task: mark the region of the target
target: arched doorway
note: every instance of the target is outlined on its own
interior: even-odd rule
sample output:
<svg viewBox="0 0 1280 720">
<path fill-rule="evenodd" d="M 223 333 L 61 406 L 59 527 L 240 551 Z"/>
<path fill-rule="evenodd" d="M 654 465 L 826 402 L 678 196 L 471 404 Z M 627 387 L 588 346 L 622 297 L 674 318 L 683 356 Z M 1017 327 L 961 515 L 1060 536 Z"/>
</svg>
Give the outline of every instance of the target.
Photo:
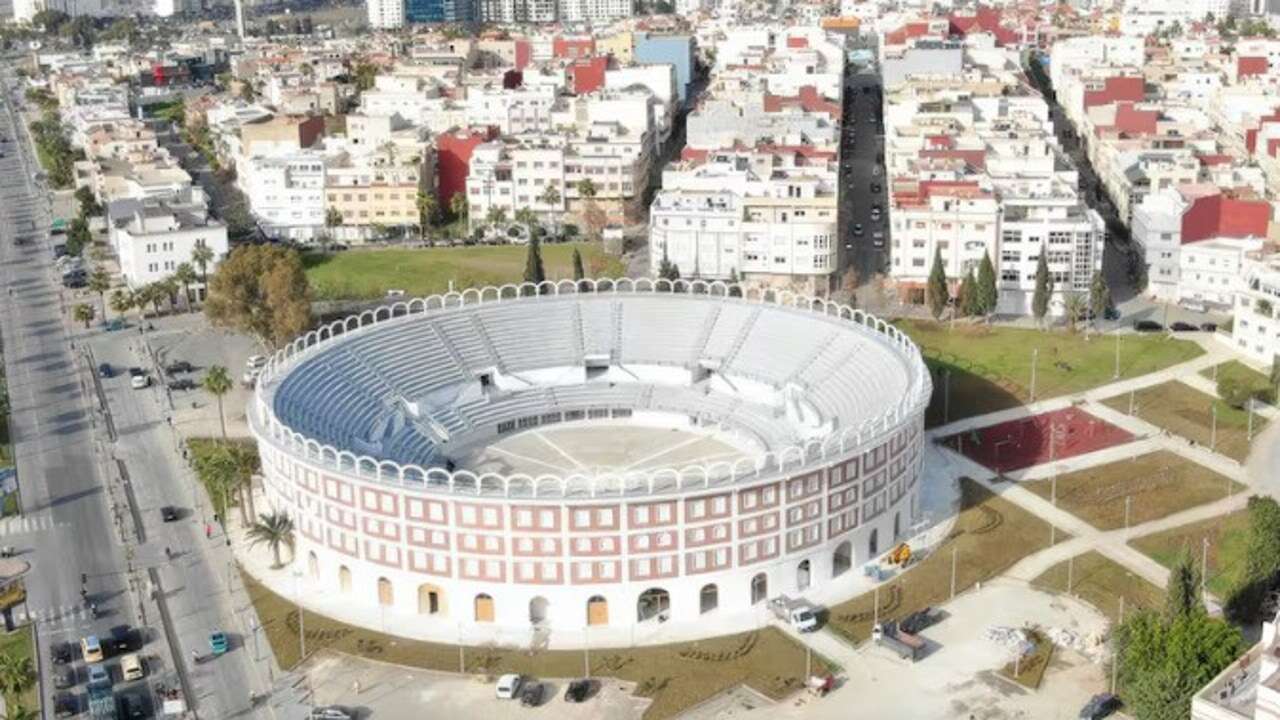
<svg viewBox="0 0 1280 720">
<path fill-rule="evenodd" d="M 899 540 L 901 536 L 901 515 L 899 511 L 895 512 L 894 521 L 893 537 L 895 542 Z"/>
<path fill-rule="evenodd" d="M 718 586 L 714 584 L 707 584 L 701 588 L 700 595 L 700 613 L 703 614 L 713 611 L 718 607 Z"/>
<path fill-rule="evenodd" d="M 588 626 L 608 625 L 608 604 L 606 599 L 602 596 L 595 595 L 588 599 L 586 609 L 587 613 L 587 617 L 586 621 Z"/>
<path fill-rule="evenodd" d="M 768 591 L 768 586 L 767 575 L 764 573 L 759 573 L 752 578 L 751 583 L 751 604 L 755 605 L 767 599 Z"/>
<path fill-rule="evenodd" d="M 811 561 L 807 559 L 800 562 L 797 569 L 797 580 L 796 582 L 798 591 L 804 591 L 809 588 L 811 581 Z"/>
<path fill-rule="evenodd" d="M 386 577 L 380 577 L 377 582 L 378 596 L 379 604 L 383 606 L 391 606 L 394 601 L 394 595 L 392 583 Z"/>
<path fill-rule="evenodd" d="M 852 550 L 850 541 L 844 541 L 837 546 L 833 554 L 832 563 L 832 577 L 837 577 L 850 569 L 852 561 Z"/>
<path fill-rule="evenodd" d="M 474 600 L 474 614 L 475 622 L 480 623 L 490 623 L 494 621 L 494 603 L 491 596 L 484 593 L 479 593 Z"/>
<path fill-rule="evenodd" d="M 339 588 L 342 593 L 348 593 L 351 591 L 352 579 L 350 570 L 345 565 L 340 567 L 338 572 Z"/>
<path fill-rule="evenodd" d="M 538 625 L 546 622 L 548 618 L 549 608 L 549 602 L 545 597 L 537 596 L 530 601 L 529 606 L 529 619 L 531 624 Z"/>
<path fill-rule="evenodd" d="M 440 588 L 431 584 L 421 584 L 418 589 L 418 610 L 419 614 L 427 614 L 431 615 L 444 613 L 444 593 Z"/>
<path fill-rule="evenodd" d="M 876 558 L 879 555 L 878 550 L 878 528 L 873 528 L 869 536 L 868 549 L 868 557 L 872 559 Z"/>
<path fill-rule="evenodd" d="M 670 600 L 669 593 L 663 588 L 650 588 L 641 593 L 637 602 L 637 621 L 642 622 L 669 612 L 670 606 Z"/>
<path fill-rule="evenodd" d="M 313 580 L 319 580 L 319 563 L 317 554 L 313 551 L 310 551 L 308 559 L 308 569 L 309 577 Z"/>
</svg>

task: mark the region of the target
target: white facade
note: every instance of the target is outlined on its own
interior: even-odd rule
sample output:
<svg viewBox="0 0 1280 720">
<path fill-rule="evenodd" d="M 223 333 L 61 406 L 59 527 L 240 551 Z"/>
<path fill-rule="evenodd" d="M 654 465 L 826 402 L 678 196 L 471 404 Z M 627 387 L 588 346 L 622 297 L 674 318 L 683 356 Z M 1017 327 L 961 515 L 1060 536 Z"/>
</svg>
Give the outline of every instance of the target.
<svg viewBox="0 0 1280 720">
<path fill-rule="evenodd" d="M 1200 305 L 1218 308 L 1231 308 L 1234 304 L 1235 293 L 1245 285 L 1243 276 L 1247 255 L 1261 249 L 1264 241 L 1259 238 L 1215 238 L 1188 244 L 1181 251 L 1179 261 L 1180 268 L 1176 299 L 1179 303 Z"/>
<path fill-rule="evenodd" d="M 396 29 L 404 26 L 405 20 L 404 0 L 367 0 L 367 15 L 370 26 L 376 29 Z"/>
<path fill-rule="evenodd" d="M 1237 351 L 1259 363 L 1270 364 L 1280 352 L 1280 257 L 1273 255 L 1268 257 L 1246 257 L 1241 286 L 1234 295 L 1233 312 L 1232 344 Z"/>
<path fill-rule="evenodd" d="M 633 13 L 633 3 L 629 0 L 557 0 L 557 7 L 560 22 L 569 23 L 589 23 L 599 25 L 605 25 L 615 20 L 630 17 Z"/>
<path fill-rule="evenodd" d="M 1132 217 L 1131 236 L 1145 258 L 1148 281 L 1147 292 L 1159 300 L 1174 301 L 1178 296 L 1182 226 L 1182 215 L 1186 208 L 1186 204 L 1178 192 L 1172 189 L 1149 195 L 1134 209 Z"/>
<path fill-rule="evenodd" d="M 109 239 L 119 260 L 121 276 L 129 287 L 134 289 L 170 277 L 181 263 L 191 263 L 194 249 L 199 245 L 213 250 L 214 260 L 207 270 L 211 273 L 228 251 L 227 231 L 224 225 L 209 218 L 202 205 L 175 205 L 154 201 L 121 200 L 109 204 Z"/>
<path fill-rule="evenodd" d="M 303 152 L 283 157 L 258 157 L 242 160 L 238 165 L 238 183 L 251 205 L 251 209 L 264 233 L 270 237 L 303 240 L 310 240 L 324 227 L 325 211 L 326 157 L 314 152 Z"/>
</svg>

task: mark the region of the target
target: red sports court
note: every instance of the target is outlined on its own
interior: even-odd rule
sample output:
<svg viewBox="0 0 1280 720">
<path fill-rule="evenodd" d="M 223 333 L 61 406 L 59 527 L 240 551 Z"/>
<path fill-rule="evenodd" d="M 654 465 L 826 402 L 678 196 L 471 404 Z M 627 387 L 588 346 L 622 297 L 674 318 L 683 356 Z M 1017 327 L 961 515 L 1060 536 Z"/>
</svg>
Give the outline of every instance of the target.
<svg viewBox="0 0 1280 720">
<path fill-rule="evenodd" d="M 1131 433 L 1079 409 L 1072 407 L 962 432 L 944 438 L 944 444 L 996 472 L 1014 471 L 1059 459 L 1068 458 L 1129 442 L 1134 439 Z"/>
</svg>

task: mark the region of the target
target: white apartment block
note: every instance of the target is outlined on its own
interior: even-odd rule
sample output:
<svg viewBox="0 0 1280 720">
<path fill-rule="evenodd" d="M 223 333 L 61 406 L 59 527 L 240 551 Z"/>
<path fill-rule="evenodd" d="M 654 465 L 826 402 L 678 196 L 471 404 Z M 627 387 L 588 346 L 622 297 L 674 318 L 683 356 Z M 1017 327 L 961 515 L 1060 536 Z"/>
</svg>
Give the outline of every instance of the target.
<svg viewBox="0 0 1280 720">
<path fill-rule="evenodd" d="M 403 27 L 405 23 L 405 17 L 404 0 L 367 0 L 367 14 L 369 25 L 375 29 L 395 29 Z"/>
<path fill-rule="evenodd" d="M 1236 292 L 1244 285 L 1243 276 L 1247 255 L 1262 250 L 1264 240 L 1260 238 L 1217 238 L 1187 245 L 1180 254 L 1179 281 L 1175 298 L 1178 303 L 1189 307 L 1218 308 L 1233 308 Z"/>
<path fill-rule="evenodd" d="M 554 129 L 552 111 L 557 99 L 557 88 L 549 85 L 508 89 L 493 87 L 468 88 L 466 102 L 466 125 L 482 127 L 488 126 L 497 127 L 500 133 L 507 135 L 535 132 L 548 132 Z"/>
<path fill-rule="evenodd" d="M 313 239 L 324 227 L 326 209 L 325 194 L 327 157 L 311 150 L 293 154 L 280 157 L 255 157 L 242 159 L 238 165 L 238 183 L 251 205 L 251 211 L 258 220 L 260 228 L 268 237 L 306 241 Z"/>
<path fill-rule="evenodd" d="M 1250 257 L 1246 259 L 1242 285 L 1234 295 L 1232 341 L 1233 347 L 1251 360 L 1269 365 L 1280 352 L 1280 256 L 1272 255 L 1265 257 Z"/>
<path fill-rule="evenodd" d="M 1000 226 L 999 257 L 996 265 L 1000 295 L 999 313 L 1031 314 L 1036 272 L 1041 254 L 1046 254 L 1047 266 L 1054 283 L 1054 290 L 1049 313 L 1058 315 L 1065 311 L 1064 297 L 1069 293 L 1087 294 L 1095 273 L 1101 272 L 1106 235 L 1105 222 L 1097 212 L 1085 206 L 1074 197 L 1055 199 L 1002 199 L 1003 214 Z"/>
<path fill-rule="evenodd" d="M 135 288 L 170 277 L 181 263 L 191 263 L 193 250 L 198 246 L 206 246 L 214 252 L 214 266 L 229 252 L 226 226 L 210 218 L 203 204 L 179 204 L 153 199 L 144 200 L 126 199 L 108 203 L 109 239 L 118 258 L 122 277 L 130 288 Z"/>
<path fill-rule="evenodd" d="M 602 26 L 619 19 L 630 17 L 633 13 L 633 5 L 631 0 L 557 0 L 558 20 L 563 23 L 586 23 Z"/>
<path fill-rule="evenodd" d="M 557 20 L 557 0 L 479 0 L 480 21 L 504 24 L 529 23 L 551 23 Z"/>
<path fill-rule="evenodd" d="M 1155 298 L 1166 301 L 1175 301 L 1178 295 L 1180 263 L 1182 216 L 1186 203 L 1176 190 L 1170 189 L 1149 195 L 1133 210 L 1130 228 L 1132 239 L 1143 254 L 1147 267 L 1147 292 Z"/>
</svg>

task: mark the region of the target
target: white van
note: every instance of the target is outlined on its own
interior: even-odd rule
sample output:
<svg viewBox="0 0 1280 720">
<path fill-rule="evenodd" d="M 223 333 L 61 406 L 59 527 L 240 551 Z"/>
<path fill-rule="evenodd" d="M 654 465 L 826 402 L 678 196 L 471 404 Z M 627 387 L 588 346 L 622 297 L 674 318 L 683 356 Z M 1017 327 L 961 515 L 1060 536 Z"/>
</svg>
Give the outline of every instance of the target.
<svg viewBox="0 0 1280 720">
<path fill-rule="evenodd" d="M 124 681 L 132 681 L 144 678 L 145 673 L 142 661 L 136 653 L 131 653 L 121 657 L 120 665 L 121 671 Z"/>
</svg>

